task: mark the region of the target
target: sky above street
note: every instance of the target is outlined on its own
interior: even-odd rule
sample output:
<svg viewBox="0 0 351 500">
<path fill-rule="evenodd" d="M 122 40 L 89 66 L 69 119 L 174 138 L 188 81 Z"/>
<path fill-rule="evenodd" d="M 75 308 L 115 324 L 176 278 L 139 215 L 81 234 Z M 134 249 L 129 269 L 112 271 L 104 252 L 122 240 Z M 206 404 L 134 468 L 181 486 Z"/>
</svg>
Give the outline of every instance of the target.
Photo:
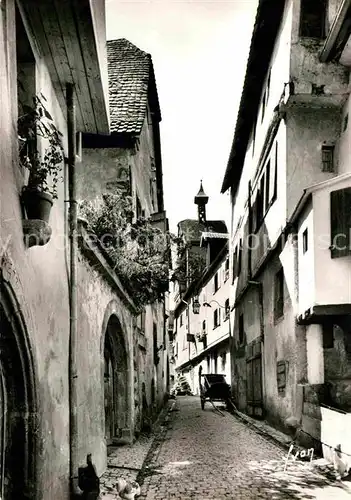
<svg viewBox="0 0 351 500">
<path fill-rule="evenodd" d="M 176 231 L 177 224 L 180 220 L 197 217 L 197 208 L 194 204 L 194 197 L 198 191 L 202 179 L 206 194 L 210 197 L 207 207 L 207 217 L 211 219 L 222 219 L 226 221 L 229 229 L 230 217 L 229 193 L 220 194 L 221 187 L 232 142 L 257 4 L 257 0 L 124 0 L 106 0 L 107 40 L 125 38 L 152 55 L 162 115 L 161 132 L 165 207 L 172 231 Z"/>
</svg>

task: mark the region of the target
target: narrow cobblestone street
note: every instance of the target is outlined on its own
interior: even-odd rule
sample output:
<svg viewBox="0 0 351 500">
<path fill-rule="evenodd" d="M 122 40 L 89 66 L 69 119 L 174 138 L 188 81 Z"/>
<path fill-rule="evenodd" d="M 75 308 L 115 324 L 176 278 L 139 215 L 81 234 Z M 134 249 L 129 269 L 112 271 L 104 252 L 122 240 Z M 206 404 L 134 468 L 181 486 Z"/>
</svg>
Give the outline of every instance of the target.
<svg viewBox="0 0 351 500">
<path fill-rule="evenodd" d="M 178 397 L 160 434 L 156 438 L 145 462 L 142 474 L 139 478 L 142 484 L 142 493 L 140 498 L 144 500 L 175 500 L 202 499 L 220 500 L 228 498 L 237 500 L 262 498 L 277 499 L 340 499 L 349 498 L 351 491 L 350 483 L 346 481 L 335 481 L 331 475 L 324 474 L 321 469 L 306 462 L 289 462 L 285 470 L 286 451 L 257 433 L 229 413 L 224 412 L 222 417 L 208 402 L 202 412 L 199 397 Z"/>
</svg>

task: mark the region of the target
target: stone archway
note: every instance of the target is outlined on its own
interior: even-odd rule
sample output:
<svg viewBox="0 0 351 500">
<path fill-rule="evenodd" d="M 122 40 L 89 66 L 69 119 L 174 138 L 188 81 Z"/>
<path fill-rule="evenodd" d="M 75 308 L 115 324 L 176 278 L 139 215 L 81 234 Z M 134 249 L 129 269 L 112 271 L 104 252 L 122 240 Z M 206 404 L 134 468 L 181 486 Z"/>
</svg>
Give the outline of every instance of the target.
<svg viewBox="0 0 351 500">
<path fill-rule="evenodd" d="M 37 414 L 34 366 L 26 330 L 19 306 L 11 290 L 1 282 L 0 287 L 0 496 L 2 500 L 29 499 L 36 499 L 37 477 L 36 459 L 37 455 Z"/>
<path fill-rule="evenodd" d="M 130 382 L 130 372 L 128 360 L 128 351 L 125 340 L 125 336 L 119 320 L 115 314 L 111 314 L 107 322 L 104 338 L 103 354 L 104 364 L 104 404 L 105 436 L 107 445 L 111 444 L 117 439 L 130 437 L 130 396 L 129 392 Z"/>
</svg>

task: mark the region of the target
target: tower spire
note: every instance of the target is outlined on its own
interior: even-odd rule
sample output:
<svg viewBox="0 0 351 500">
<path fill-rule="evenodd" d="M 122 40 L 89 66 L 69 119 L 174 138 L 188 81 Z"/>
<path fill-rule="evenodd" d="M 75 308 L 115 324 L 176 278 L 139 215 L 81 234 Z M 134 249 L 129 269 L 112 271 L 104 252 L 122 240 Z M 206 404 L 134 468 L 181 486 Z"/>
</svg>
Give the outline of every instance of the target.
<svg viewBox="0 0 351 500">
<path fill-rule="evenodd" d="M 206 205 L 208 202 L 209 197 L 205 194 L 203 187 L 202 180 L 200 182 L 200 188 L 198 193 L 195 197 L 194 199 L 194 203 L 198 205 L 198 218 L 200 223 L 206 223 Z"/>
</svg>

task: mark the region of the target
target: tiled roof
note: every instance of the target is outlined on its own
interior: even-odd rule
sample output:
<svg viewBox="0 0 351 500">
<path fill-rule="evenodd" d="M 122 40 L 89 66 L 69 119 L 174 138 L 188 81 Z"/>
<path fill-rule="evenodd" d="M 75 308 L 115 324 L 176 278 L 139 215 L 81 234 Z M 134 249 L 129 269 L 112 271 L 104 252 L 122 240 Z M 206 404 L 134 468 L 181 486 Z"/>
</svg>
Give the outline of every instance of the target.
<svg viewBox="0 0 351 500">
<path fill-rule="evenodd" d="M 126 39 L 118 39 L 107 42 L 108 67 L 109 81 L 109 95 L 111 127 L 111 132 L 138 134 L 140 133 L 145 117 L 148 98 L 153 93 L 150 106 L 156 105 L 156 112 L 159 112 L 157 94 L 151 57 L 149 54 L 141 50 Z"/>
<path fill-rule="evenodd" d="M 217 234 L 219 233 L 227 235 L 227 227 L 224 221 L 218 220 L 212 220 L 206 221 L 206 224 L 201 223 L 197 220 L 191 219 L 186 219 L 179 222 L 178 225 L 180 232 L 185 238 L 186 242 L 195 241 L 200 241 L 201 237 L 204 232 L 209 233 L 213 233 Z"/>
</svg>

